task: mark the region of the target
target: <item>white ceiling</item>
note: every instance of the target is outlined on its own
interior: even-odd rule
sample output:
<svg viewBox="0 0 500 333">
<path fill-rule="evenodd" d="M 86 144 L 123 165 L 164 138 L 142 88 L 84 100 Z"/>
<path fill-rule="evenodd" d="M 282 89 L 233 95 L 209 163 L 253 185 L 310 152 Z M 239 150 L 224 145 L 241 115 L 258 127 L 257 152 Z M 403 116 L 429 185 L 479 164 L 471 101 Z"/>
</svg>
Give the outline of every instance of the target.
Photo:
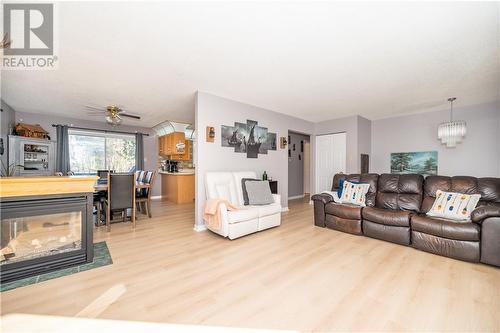
<svg viewBox="0 0 500 333">
<path fill-rule="evenodd" d="M 373 119 L 399 114 L 421 112 L 447 108 L 447 96 L 458 96 L 457 107 L 500 100 L 500 52 L 499 3 L 446 2 L 332 3 L 249 3 L 83 2 L 58 4 L 59 32 L 59 68 L 54 71 L 2 71 L 2 98 L 15 109 L 21 111 L 61 115 L 89 119 L 83 105 L 104 105 L 115 103 L 143 117 L 141 121 L 127 120 L 128 124 L 151 126 L 165 120 L 191 122 L 194 118 L 194 95 L 197 89 L 313 121 L 318 121 L 357 114 Z"/>
</svg>

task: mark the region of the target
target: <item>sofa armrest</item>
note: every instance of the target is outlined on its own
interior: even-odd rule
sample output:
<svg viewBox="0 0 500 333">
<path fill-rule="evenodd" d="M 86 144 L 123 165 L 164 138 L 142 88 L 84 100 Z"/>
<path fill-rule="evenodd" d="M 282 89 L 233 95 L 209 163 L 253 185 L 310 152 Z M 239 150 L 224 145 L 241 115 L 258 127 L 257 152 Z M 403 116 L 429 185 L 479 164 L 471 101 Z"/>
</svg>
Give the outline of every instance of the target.
<svg viewBox="0 0 500 333">
<path fill-rule="evenodd" d="M 317 226 L 321 227 L 325 227 L 325 221 L 326 217 L 325 210 L 325 205 L 329 203 L 334 201 L 333 196 L 330 195 L 325 193 L 320 193 L 322 194 L 316 194 L 311 197 L 312 202 L 313 200 L 314 208 L 314 224 Z"/>
<path fill-rule="evenodd" d="M 205 225 L 208 229 L 225 237 L 229 236 L 228 235 L 228 226 L 229 222 L 228 211 L 227 207 L 225 203 L 220 203 L 219 210 L 219 215 L 220 227 L 221 228 L 217 229 L 210 227 L 206 220 L 205 222 L 204 220 Z"/>
<path fill-rule="evenodd" d="M 274 201 L 274 203 L 280 204 L 281 206 L 281 196 L 278 194 L 272 194 Z"/>
<path fill-rule="evenodd" d="M 472 221 L 480 224 L 484 219 L 491 217 L 500 217 L 500 205 L 492 205 L 490 206 L 483 206 L 479 207 L 472 211 L 471 216 Z"/>
<path fill-rule="evenodd" d="M 330 195 L 325 193 L 319 193 L 321 194 L 316 194 L 311 197 L 311 200 L 315 202 L 318 201 L 324 204 L 326 204 L 330 202 L 333 202 L 334 200 L 333 196 Z"/>
</svg>

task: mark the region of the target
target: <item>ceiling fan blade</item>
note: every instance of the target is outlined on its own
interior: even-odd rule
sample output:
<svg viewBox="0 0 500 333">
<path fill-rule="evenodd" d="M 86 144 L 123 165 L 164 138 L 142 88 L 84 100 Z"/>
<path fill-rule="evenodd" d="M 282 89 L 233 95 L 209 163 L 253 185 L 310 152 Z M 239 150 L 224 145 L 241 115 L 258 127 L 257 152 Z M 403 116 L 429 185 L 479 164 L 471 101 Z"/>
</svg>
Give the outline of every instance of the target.
<svg viewBox="0 0 500 333">
<path fill-rule="evenodd" d="M 101 107 L 97 107 L 88 105 L 84 105 L 85 108 L 97 110 L 102 111 L 106 111 L 106 108 Z"/>
<path fill-rule="evenodd" d="M 140 120 L 141 118 L 141 117 L 136 115 L 128 114 L 124 112 L 120 112 L 120 115 L 124 117 L 127 117 Z"/>
</svg>

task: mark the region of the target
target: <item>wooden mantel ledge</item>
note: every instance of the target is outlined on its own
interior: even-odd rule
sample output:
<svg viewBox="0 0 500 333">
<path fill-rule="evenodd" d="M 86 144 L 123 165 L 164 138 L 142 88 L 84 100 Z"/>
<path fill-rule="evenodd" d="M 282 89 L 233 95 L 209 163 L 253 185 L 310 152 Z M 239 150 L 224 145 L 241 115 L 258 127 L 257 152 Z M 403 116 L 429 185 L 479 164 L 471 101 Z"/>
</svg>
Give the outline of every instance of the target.
<svg viewBox="0 0 500 333">
<path fill-rule="evenodd" d="M 0 198 L 12 197 L 31 196 L 77 193 L 86 193 L 94 191 L 94 186 L 98 178 L 97 176 L 47 176 L 43 177 L 0 177 Z"/>
</svg>

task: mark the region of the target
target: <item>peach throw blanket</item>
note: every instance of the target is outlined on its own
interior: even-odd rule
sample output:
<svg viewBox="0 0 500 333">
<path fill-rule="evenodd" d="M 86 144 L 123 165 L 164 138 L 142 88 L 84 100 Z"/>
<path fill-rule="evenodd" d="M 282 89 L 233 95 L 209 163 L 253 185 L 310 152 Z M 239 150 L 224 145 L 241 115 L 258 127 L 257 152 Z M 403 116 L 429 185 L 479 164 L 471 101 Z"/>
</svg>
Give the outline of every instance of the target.
<svg viewBox="0 0 500 333">
<path fill-rule="evenodd" d="M 221 224 L 220 217 L 220 213 L 221 205 L 224 204 L 227 208 L 227 210 L 232 211 L 237 210 L 237 208 L 225 199 L 208 199 L 205 204 L 203 218 L 209 227 L 216 230 L 220 230 Z"/>
</svg>

